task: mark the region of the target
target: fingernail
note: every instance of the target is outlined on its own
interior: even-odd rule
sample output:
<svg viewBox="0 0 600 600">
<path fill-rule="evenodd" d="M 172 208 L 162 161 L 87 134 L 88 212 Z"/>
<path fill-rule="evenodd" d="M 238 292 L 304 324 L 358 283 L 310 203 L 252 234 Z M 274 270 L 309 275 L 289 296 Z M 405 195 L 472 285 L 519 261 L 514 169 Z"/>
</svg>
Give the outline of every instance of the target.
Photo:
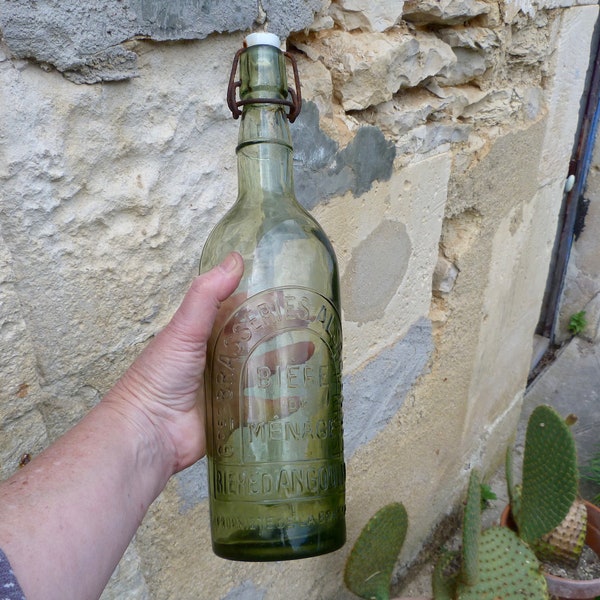
<svg viewBox="0 0 600 600">
<path fill-rule="evenodd" d="M 234 253 L 230 253 L 222 262 L 219 267 L 224 271 L 228 273 L 233 271 L 237 266 L 237 257 Z"/>
</svg>

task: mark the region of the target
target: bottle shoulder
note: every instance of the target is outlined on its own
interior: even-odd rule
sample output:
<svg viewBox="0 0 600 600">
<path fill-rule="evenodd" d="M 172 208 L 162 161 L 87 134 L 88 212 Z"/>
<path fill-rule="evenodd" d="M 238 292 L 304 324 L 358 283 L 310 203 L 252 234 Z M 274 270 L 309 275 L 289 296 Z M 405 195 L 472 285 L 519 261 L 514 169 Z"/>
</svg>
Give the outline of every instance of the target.
<svg viewBox="0 0 600 600">
<path fill-rule="evenodd" d="M 255 207 L 249 207 L 243 202 L 238 201 L 223 217 L 215 227 L 207 239 L 206 246 L 219 246 L 226 247 L 239 252 L 243 255 L 248 252 L 253 253 L 257 247 L 293 241 L 306 244 L 308 250 L 314 246 L 314 251 L 318 250 L 321 245 L 327 252 L 333 253 L 333 248 L 323 229 L 315 218 L 296 202 L 282 201 L 265 205 L 259 209 Z"/>
<path fill-rule="evenodd" d="M 215 227 L 204 246 L 201 261 L 201 271 L 205 271 L 220 263 L 228 252 L 235 251 L 242 255 L 246 267 L 241 285 L 250 295 L 260 290 L 281 286 L 303 287 L 317 291 L 325 296 L 334 298 L 337 307 L 339 291 L 339 277 L 337 261 L 332 245 L 317 221 L 304 210 L 276 210 L 267 215 L 248 214 L 234 207 Z"/>
</svg>

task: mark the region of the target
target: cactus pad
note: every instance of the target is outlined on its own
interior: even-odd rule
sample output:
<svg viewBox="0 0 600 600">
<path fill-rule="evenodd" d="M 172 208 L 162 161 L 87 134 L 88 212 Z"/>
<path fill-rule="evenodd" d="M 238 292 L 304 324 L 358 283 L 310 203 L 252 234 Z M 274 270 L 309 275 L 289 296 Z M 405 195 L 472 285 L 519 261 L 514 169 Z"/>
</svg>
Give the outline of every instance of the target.
<svg viewBox="0 0 600 600">
<path fill-rule="evenodd" d="M 560 525 L 541 538 L 533 547 L 536 554 L 539 559 L 546 562 L 552 562 L 574 568 L 578 563 L 585 544 L 587 528 L 587 510 L 583 501 L 577 499 L 573 504 L 567 515 Z"/>
<path fill-rule="evenodd" d="M 479 549 L 479 576 L 476 584 L 472 586 L 460 581 L 457 586 L 456 595 L 457 600 L 523 600 L 529 598 L 533 600 L 540 600 L 549 598 L 545 577 L 541 571 L 539 563 L 531 549 L 512 531 L 504 527 L 492 527 L 481 534 Z"/>
<path fill-rule="evenodd" d="M 479 545 L 481 525 L 481 485 L 480 478 L 477 471 L 473 470 L 470 476 L 466 504 L 464 514 L 463 530 L 462 561 L 461 580 L 470 585 L 474 585 L 477 581 L 478 577 L 479 561 Z"/>
<path fill-rule="evenodd" d="M 567 514 L 577 495 L 578 474 L 575 444 L 569 427 L 558 413 L 550 407 L 542 405 L 537 407 L 530 416 L 527 428 L 523 464 L 522 488 L 519 509 L 515 514 L 520 537 L 530 544 L 534 543 L 561 523 Z"/>
<path fill-rule="evenodd" d="M 449 552 L 445 551 L 437 562 L 432 577 L 432 587 L 434 600 L 453 600 L 455 596 L 456 584 L 460 568 L 460 555 L 456 552 Z"/>
<path fill-rule="evenodd" d="M 392 503 L 382 508 L 369 520 L 356 541 L 350 553 L 345 567 L 344 580 L 347 588 L 360 597 L 365 599 L 388 600 L 390 584 L 393 570 L 405 538 L 408 526 L 408 517 L 404 506 L 400 503 Z"/>
</svg>

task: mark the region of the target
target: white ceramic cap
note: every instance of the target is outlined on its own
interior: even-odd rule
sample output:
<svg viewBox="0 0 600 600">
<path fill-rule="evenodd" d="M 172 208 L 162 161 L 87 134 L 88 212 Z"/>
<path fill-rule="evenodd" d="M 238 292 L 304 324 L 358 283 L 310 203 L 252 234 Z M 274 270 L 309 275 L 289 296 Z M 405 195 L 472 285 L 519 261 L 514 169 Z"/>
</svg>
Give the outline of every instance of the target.
<svg viewBox="0 0 600 600">
<path fill-rule="evenodd" d="M 256 45 L 270 45 L 275 47 L 280 48 L 280 41 L 278 36 L 272 33 L 264 32 L 257 32 L 248 35 L 245 39 L 246 45 L 248 47 Z"/>
</svg>

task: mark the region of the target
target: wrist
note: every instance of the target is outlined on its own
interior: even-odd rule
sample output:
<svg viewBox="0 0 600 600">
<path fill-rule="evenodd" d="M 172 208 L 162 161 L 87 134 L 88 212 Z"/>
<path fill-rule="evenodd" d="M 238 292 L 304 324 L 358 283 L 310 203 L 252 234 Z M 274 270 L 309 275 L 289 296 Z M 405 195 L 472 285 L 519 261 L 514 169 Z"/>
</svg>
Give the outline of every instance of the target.
<svg viewBox="0 0 600 600">
<path fill-rule="evenodd" d="M 169 437 L 160 425 L 160 419 L 152 414 L 138 399 L 127 391 L 126 387 L 120 381 L 101 401 L 94 409 L 105 414 L 114 429 L 118 431 L 119 439 L 126 440 L 131 446 L 130 451 L 137 472 L 142 473 L 147 482 L 154 485 L 156 488 L 155 497 L 161 492 L 170 477 L 177 469 L 177 455 L 176 450 Z"/>
</svg>

